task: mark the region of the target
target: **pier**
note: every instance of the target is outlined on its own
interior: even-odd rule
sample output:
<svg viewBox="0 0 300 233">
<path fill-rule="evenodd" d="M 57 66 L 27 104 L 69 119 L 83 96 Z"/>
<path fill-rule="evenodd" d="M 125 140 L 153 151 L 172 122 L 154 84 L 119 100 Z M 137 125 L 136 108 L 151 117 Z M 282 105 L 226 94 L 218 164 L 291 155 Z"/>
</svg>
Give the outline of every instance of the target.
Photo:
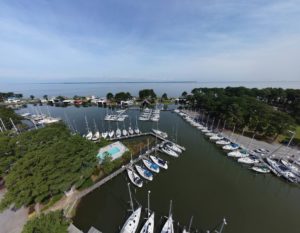
<svg viewBox="0 0 300 233">
<path fill-rule="evenodd" d="M 174 144 L 178 147 L 183 151 L 187 150 L 186 149 L 186 148 L 173 142 L 172 141 L 155 134 L 156 133 L 150 132 L 144 132 L 146 133 L 135 134 L 126 136 L 122 136 L 118 138 L 116 137 L 109 139 L 107 140 L 112 141 L 114 141 L 127 139 L 139 137 L 144 136 L 151 136 L 155 137 L 164 142 L 170 142 Z"/>
<path fill-rule="evenodd" d="M 157 144 L 153 147 L 152 147 L 143 154 L 140 155 L 129 163 L 125 165 L 124 165 L 117 170 L 102 179 L 90 187 L 78 193 L 75 193 L 68 202 L 65 209 L 65 213 L 64 211 L 66 217 L 70 217 L 70 213 L 71 213 L 73 209 L 81 198 L 87 195 L 95 190 L 105 184 L 112 179 L 117 176 L 124 172 L 125 170 L 141 160 L 141 159 L 146 158 L 152 153 L 156 151 L 159 151 L 163 153 L 159 148 L 159 144 Z M 118 138 L 110 139 L 110 141 L 120 140 L 129 138 L 133 138 L 141 136 L 151 136 L 156 137 L 162 141 L 165 142 L 171 142 L 170 140 L 166 139 L 155 134 L 151 132 L 147 132 L 149 133 L 144 133 L 122 137 Z M 184 147 L 172 142 L 173 143 L 182 150 L 185 151 Z"/>
</svg>

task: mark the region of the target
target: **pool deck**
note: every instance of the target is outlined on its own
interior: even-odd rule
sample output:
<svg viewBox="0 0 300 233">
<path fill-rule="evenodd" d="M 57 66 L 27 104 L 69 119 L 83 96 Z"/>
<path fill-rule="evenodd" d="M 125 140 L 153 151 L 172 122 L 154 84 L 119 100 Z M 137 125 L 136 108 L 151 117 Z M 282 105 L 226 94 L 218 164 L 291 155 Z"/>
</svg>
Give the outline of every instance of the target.
<svg viewBox="0 0 300 233">
<path fill-rule="evenodd" d="M 105 156 L 104 153 L 108 153 L 112 159 L 113 160 L 114 160 L 121 157 L 128 149 L 124 144 L 119 141 L 112 143 L 104 147 L 99 149 L 99 151 L 97 155 L 97 157 L 100 161 L 103 160 L 103 156 L 100 155 L 103 155 Z M 116 148 L 117 148 L 118 152 L 117 150 L 114 154 L 110 154 L 109 151 Z"/>
</svg>

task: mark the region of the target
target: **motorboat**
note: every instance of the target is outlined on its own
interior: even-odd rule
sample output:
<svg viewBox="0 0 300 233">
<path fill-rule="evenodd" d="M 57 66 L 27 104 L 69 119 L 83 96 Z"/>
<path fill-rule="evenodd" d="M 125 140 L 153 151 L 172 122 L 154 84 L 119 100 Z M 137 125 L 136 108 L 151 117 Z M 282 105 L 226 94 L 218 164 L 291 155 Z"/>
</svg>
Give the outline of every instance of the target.
<svg viewBox="0 0 300 233">
<path fill-rule="evenodd" d="M 225 138 L 224 139 L 216 141 L 216 143 L 215 141 L 216 145 L 224 146 L 232 144 L 231 143 L 231 141 Z"/>
<path fill-rule="evenodd" d="M 151 171 L 157 173 L 159 173 L 160 170 L 158 165 L 154 163 L 147 159 L 144 159 L 142 160 L 145 166 Z"/>
<path fill-rule="evenodd" d="M 296 175 L 290 171 L 287 167 L 280 163 L 270 158 L 266 158 L 266 160 L 268 163 L 274 170 L 285 178 L 289 181 L 295 183 L 296 181 Z"/>
<path fill-rule="evenodd" d="M 241 157 L 237 160 L 239 163 L 250 164 L 258 164 L 260 162 L 258 158 L 257 160 L 257 158 L 250 155 L 250 156 L 245 157 Z"/>
<path fill-rule="evenodd" d="M 288 160 L 281 159 L 280 162 L 294 173 L 299 176 L 300 172 L 300 168 L 296 165 L 291 163 L 292 162 L 286 161 Z"/>
<path fill-rule="evenodd" d="M 206 135 L 204 136 L 211 137 L 215 135 L 216 134 L 212 132 L 208 132 L 204 134 Z"/>
<path fill-rule="evenodd" d="M 212 141 L 219 141 L 223 139 L 224 137 L 221 135 L 219 134 L 216 134 L 212 135 L 209 139 Z"/>
<path fill-rule="evenodd" d="M 143 185 L 143 181 L 138 175 L 132 168 L 127 168 L 127 173 L 130 180 L 134 185 L 141 188 Z"/>
<path fill-rule="evenodd" d="M 164 145 L 164 147 L 166 147 L 176 152 L 177 153 L 182 153 L 182 151 L 178 146 L 171 142 L 165 142 Z"/>
<path fill-rule="evenodd" d="M 141 166 L 137 165 L 135 165 L 135 167 L 139 175 L 145 179 L 150 180 L 148 181 L 152 181 L 153 179 L 153 175 L 150 171 L 146 169 Z"/>
<path fill-rule="evenodd" d="M 262 165 L 253 165 L 255 166 L 251 167 L 252 170 L 259 173 L 268 173 L 270 172 L 270 168 L 269 170 L 268 166 Z"/>
<path fill-rule="evenodd" d="M 150 159 L 156 164 L 160 167 L 166 169 L 168 169 L 168 165 L 167 162 L 160 158 L 155 156 L 150 156 Z"/>
<path fill-rule="evenodd" d="M 167 147 L 163 147 L 161 148 L 162 152 L 163 152 L 169 155 L 177 158 L 178 157 L 180 156 L 174 151 Z"/>
<path fill-rule="evenodd" d="M 226 150 L 231 151 L 239 149 L 239 145 L 235 143 L 231 143 L 228 145 L 226 145 L 221 148 L 224 150 Z"/>
<path fill-rule="evenodd" d="M 243 150 L 238 150 L 232 151 L 227 154 L 229 157 L 240 158 L 247 157 L 249 156 L 249 152 L 248 154 L 247 150 L 245 150 L 241 149 Z"/>
<path fill-rule="evenodd" d="M 157 129 L 152 129 L 152 132 L 157 135 L 163 138 L 167 138 L 168 136 L 169 135 L 165 132 L 161 131 Z"/>
</svg>

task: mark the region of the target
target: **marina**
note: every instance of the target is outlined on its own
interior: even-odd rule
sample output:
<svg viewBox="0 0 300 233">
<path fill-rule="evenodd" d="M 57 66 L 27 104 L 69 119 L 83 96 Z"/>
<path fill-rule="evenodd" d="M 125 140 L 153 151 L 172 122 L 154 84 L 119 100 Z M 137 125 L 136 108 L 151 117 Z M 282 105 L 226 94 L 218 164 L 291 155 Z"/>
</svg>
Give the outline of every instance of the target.
<svg viewBox="0 0 300 233">
<path fill-rule="evenodd" d="M 145 179 L 141 188 L 131 186 L 134 197 L 142 206 L 147 206 L 146 190 L 151 190 L 152 208 L 155 212 L 155 233 L 162 229 L 168 207 L 168 203 L 171 199 L 176 203 L 174 207 L 173 218 L 176 224 L 176 228 L 182 229 L 190 219 L 190 215 L 194 216 L 192 231 L 196 229 L 204 231 L 218 224 L 224 216 L 229 223 L 224 232 L 255 232 L 257 227 L 250 223 L 254 220 L 258 222 L 260 230 L 279 232 L 284 231 L 286 226 L 298 224 L 296 219 L 298 208 L 292 203 L 300 194 L 298 188 L 271 176 L 258 175 L 250 169 L 241 169 L 238 163 L 234 163 L 224 155 L 223 150 L 213 144 L 213 140 L 211 140 L 195 127 L 183 121 L 179 115 L 167 111 L 162 113 L 158 128 L 168 134 L 168 139 L 181 145 L 186 149 L 178 159 L 157 151 L 157 156 L 165 161 L 168 161 L 168 168 L 165 172 L 162 167 L 159 174 L 154 175 L 152 182 Z M 123 195 L 127 190 L 127 183 L 130 182 L 124 168 L 112 175 L 113 179 L 106 178 L 94 187 L 83 193 L 74 218 L 74 225 L 86 233 L 92 225 L 103 232 L 115 232 L 121 230 L 122 226 L 126 222 L 125 213 L 128 208 L 127 203 L 128 197 Z M 84 117 L 86 114 L 89 125 L 93 126 L 93 119 L 95 119 L 100 132 L 102 132 L 102 123 L 100 119 L 105 116 L 106 110 L 101 108 L 94 107 L 84 108 L 75 108 L 71 107 L 61 108 L 50 107 L 51 115 L 64 119 L 64 111 L 73 124 L 81 134 L 86 134 L 86 126 Z M 284 226 L 274 223 L 274 219 L 281 210 L 277 206 L 282 202 L 290 212 L 289 218 L 279 219 L 285 222 Z M 146 135 L 153 129 L 157 129 L 156 122 L 140 122 L 138 126 L 142 133 Z M 131 109 L 127 113 L 132 123 L 140 111 Z M 268 207 L 263 214 L 255 211 L 264 203 L 268 203 Z M 237 190 L 225 191 L 234 184 L 243 187 Z M 251 196 L 256 202 L 244 203 L 244 198 Z M 111 129 L 117 129 L 117 122 L 111 122 Z M 127 130 L 130 124 L 129 120 L 124 122 Z M 265 167 L 256 166 L 262 171 L 267 171 Z M 263 217 L 266 215 L 273 215 L 273 219 Z M 104 129 L 109 129 L 108 125 L 104 123 Z M 141 221 L 138 230 L 144 225 Z M 181 190 L 189 190 L 194 193 L 185 192 Z M 177 126 L 178 136 L 174 133 Z M 118 139 L 112 139 L 113 143 Z M 237 208 L 231 208 L 234 204 Z M 164 192 L 158 191 L 163 188 Z"/>
</svg>

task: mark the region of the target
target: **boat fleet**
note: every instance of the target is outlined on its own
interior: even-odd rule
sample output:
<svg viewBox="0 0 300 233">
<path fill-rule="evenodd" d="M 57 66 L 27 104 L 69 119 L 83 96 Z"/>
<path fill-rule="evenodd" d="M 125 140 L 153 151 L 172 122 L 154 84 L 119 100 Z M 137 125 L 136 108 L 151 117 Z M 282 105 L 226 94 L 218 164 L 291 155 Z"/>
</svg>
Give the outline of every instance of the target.
<svg viewBox="0 0 300 233">
<path fill-rule="evenodd" d="M 137 232 L 143 233 L 154 233 L 155 227 L 155 212 L 150 209 L 150 196 L 151 192 L 148 190 L 147 200 L 146 217 L 143 221 L 142 214 L 142 206 L 134 207 L 130 186 L 130 183 L 128 183 L 128 187 L 130 202 L 130 207 L 131 205 L 130 212 L 131 212 L 122 227 L 119 233 L 134 233 L 138 231 L 139 225 L 141 224 L 140 230 Z M 165 216 L 165 219 L 161 228 L 159 231 L 162 233 L 174 233 L 176 228 L 175 222 L 173 218 L 172 205 L 172 201 L 171 199 L 168 216 Z M 189 224 L 188 228 L 183 227 L 181 231 L 183 233 L 191 233 L 191 228 L 193 217 L 192 217 Z M 221 233 L 227 224 L 225 218 L 220 226 L 220 230 L 214 232 Z"/>
<path fill-rule="evenodd" d="M 143 185 L 143 179 L 148 181 L 152 181 L 154 177 L 154 174 L 158 174 L 161 170 L 165 170 L 168 169 L 168 162 L 156 155 L 156 149 L 158 148 L 155 148 L 155 155 L 150 155 L 146 157 L 146 156 L 141 157 L 141 164 L 132 164 L 125 170 L 127 170 L 127 174 L 129 179 L 134 186 L 141 188 Z M 178 145 L 174 143 L 169 141 L 166 141 L 161 143 L 158 147 L 160 151 L 172 157 L 178 158 L 182 151 Z"/>
<path fill-rule="evenodd" d="M 114 113 L 108 114 L 108 112 L 106 112 L 106 114 L 104 118 L 105 121 L 117 121 L 122 122 L 129 116 L 125 114 L 123 114 L 127 111 L 123 109 L 120 110 L 118 110 Z"/>
<path fill-rule="evenodd" d="M 190 116 L 186 113 L 177 109 L 173 111 L 178 114 L 189 123 L 200 131 L 213 143 L 220 147 L 226 153 L 227 157 L 235 159 L 239 163 L 246 165 L 250 169 L 255 172 L 264 174 L 272 172 L 274 174 L 279 177 L 281 177 L 288 181 L 292 183 L 300 183 L 300 162 L 296 161 L 291 161 L 282 158 L 278 159 L 274 158 L 273 153 L 267 150 L 262 148 L 252 151 L 240 145 L 234 140 L 230 138 L 223 136 L 219 129 L 213 129 L 213 122 L 209 127 L 208 122 L 206 122 Z"/>
<path fill-rule="evenodd" d="M 130 123 L 128 128 L 125 127 L 125 122 L 123 122 L 123 127 L 119 127 L 119 123 L 117 120 L 117 129 L 115 130 L 111 129 L 110 125 L 109 123 L 109 128 L 100 133 L 100 132 L 97 127 L 95 121 L 94 122 L 94 133 L 90 128 L 86 117 L 85 115 L 85 119 L 87 134 L 85 134 L 82 136 L 89 140 L 94 141 L 98 141 L 101 139 L 99 138 L 110 139 L 125 137 L 133 135 L 137 135 L 141 134 L 141 132 L 138 126 L 137 120 L 134 128 L 133 128 L 130 120 Z M 101 127 L 104 129 L 104 126 Z"/>
<path fill-rule="evenodd" d="M 158 122 L 160 118 L 160 109 L 156 108 L 154 109 L 144 108 L 139 117 L 139 120 L 142 121 L 149 121 Z"/>
</svg>

